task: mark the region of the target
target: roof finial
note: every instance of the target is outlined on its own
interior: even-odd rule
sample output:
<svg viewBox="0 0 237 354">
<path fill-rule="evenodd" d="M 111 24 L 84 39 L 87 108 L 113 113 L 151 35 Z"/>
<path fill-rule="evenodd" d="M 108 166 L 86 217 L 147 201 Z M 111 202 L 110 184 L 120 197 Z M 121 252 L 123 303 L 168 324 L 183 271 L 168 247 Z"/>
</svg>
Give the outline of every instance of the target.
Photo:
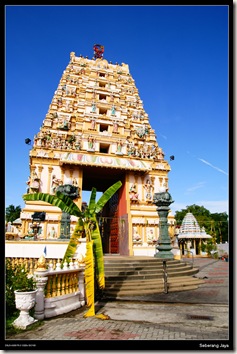
<svg viewBox="0 0 237 354">
<path fill-rule="evenodd" d="M 96 59 L 99 58 L 103 58 L 104 48 L 105 47 L 99 44 L 95 44 L 93 47 L 94 53 L 94 57 L 92 58 Z"/>
</svg>

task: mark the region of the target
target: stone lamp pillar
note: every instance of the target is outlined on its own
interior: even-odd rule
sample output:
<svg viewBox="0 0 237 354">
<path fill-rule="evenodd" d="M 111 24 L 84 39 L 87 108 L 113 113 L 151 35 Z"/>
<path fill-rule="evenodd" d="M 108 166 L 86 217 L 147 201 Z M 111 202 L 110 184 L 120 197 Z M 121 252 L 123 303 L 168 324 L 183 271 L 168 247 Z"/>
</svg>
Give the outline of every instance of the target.
<svg viewBox="0 0 237 354">
<path fill-rule="evenodd" d="M 77 199 L 79 196 L 79 191 L 78 187 L 71 184 L 64 184 L 66 185 L 61 185 L 58 187 L 57 187 L 56 191 L 61 193 L 68 197 L 72 200 Z M 69 214 L 65 212 L 62 212 L 61 225 L 61 233 L 59 239 L 70 239 L 70 221 L 71 219 Z"/>
<path fill-rule="evenodd" d="M 153 205 L 154 203 L 157 207 L 157 211 L 159 216 L 159 237 L 157 242 L 156 249 L 160 252 L 157 252 L 154 256 L 154 257 L 162 259 L 174 259 L 174 255 L 171 251 L 172 247 L 170 238 L 168 232 L 168 215 L 170 207 L 169 208 L 170 204 L 174 202 L 172 199 L 171 195 L 166 191 L 157 193 L 154 193 L 153 198 Z"/>
<path fill-rule="evenodd" d="M 62 212 L 61 225 L 61 233 L 59 238 L 62 239 L 69 239 L 70 237 L 70 222 L 71 218 L 69 214 L 65 212 Z"/>
</svg>

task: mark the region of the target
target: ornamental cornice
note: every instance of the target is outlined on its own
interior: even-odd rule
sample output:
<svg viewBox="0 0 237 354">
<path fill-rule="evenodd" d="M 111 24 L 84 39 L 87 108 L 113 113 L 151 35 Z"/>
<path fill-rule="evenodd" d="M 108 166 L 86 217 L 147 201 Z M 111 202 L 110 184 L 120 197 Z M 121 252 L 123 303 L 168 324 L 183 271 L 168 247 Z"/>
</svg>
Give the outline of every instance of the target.
<svg viewBox="0 0 237 354">
<path fill-rule="evenodd" d="M 121 169 L 133 170 L 142 171 L 147 171 L 151 170 L 151 162 L 128 158 L 120 157 L 107 156 L 103 155 L 100 156 L 92 154 L 76 153 L 63 153 L 60 159 L 60 165 L 71 163 L 72 164 L 87 165 L 91 166 L 106 167 Z"/>
</svg>

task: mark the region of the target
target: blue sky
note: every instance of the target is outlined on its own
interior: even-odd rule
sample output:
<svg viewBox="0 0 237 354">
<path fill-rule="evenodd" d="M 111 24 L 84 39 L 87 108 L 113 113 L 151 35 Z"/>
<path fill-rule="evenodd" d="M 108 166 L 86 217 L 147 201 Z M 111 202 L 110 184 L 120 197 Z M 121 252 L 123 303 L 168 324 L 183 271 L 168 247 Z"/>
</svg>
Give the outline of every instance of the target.
<svg viewBox="0 0 237 354">
<path fill-rule="evenodd" d="M 169 191 L 175 201 L 171 206 L 172 211 L 180 210 L 191 204 L 203 206 L 213 213 L 228 212 L 229 178 L 229 126 L 228 57 L 228 6 L 209 5 L 169 6 L 137 6 L 107 6 L 99 5 L 81 6 L 10 5 L 5 7 L 5 83 L 6 87 L 5 112 L 5 207 L 12 205 L 24 207 L 22 196 L 26 191 L 26 184 L 29 174 L 29 153 L 31 146 L 25 144 L 25 138 L 32 138 L 37 134 L 44 119 L 63 72 L 70 61 L 70 52 L 74 51 L 77 55 L 93 57 L 93 44 L 98 43 L 105 46 L 104 58 L 109 61 L 128 64 L 151 124 L 156 133 L 158 142 L 171 166 L 169 174 Z M 173 162 L 168 158 L 172 155 L 176 156 Z"/>
</svg>

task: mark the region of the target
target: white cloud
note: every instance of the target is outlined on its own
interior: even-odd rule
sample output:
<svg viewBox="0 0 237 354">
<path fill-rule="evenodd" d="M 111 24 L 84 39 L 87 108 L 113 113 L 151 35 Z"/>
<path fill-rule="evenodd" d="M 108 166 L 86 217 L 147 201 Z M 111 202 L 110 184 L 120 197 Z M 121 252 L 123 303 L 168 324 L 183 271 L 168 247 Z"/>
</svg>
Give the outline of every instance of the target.
<svg viewBox="0 0 237 354">
<path fill-rule="evenodd" d="M 163 138 L 163 139 L 167 140 L 167 136 L 160 133 L 157 134 Z"/>
<path fill-rule="evenodd" d="M 206 182 L 198 182 L 197 184 L 192 187 L 187 188 L 187 192 L 192 192 L 203 187 L 204 186 Z"/>
<path fill-rule="evenodd" d="M 215 169 L 220 172 L 228 176 L 228 173 L 227 173 L 221 169 L 213 165 L 207 161 L 203 159 L 199 158 L 197 159 L 199 160 L 205 164 L 206 164 L 213 168 L 214 169 Z"/>
</svg>

